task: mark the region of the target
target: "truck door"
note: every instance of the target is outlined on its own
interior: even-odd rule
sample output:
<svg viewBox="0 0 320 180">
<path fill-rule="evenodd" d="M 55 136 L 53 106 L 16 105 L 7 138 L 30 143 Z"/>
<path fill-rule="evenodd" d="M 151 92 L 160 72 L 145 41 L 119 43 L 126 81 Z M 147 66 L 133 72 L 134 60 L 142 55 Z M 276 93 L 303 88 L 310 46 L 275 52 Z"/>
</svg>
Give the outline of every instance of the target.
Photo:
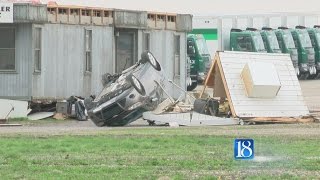
<svg viewBox="0 0 320 180">
<path fill-rule="evenodd" d="M 193 74 L 193 72 L 197 71 L 196 55 L 196 52 L 195 43 L 193 39 L 188 39 L 187 42 L 187 55 L 189 56 L 190 60 L 190 64 L 191 74 Z"/>
</svg>

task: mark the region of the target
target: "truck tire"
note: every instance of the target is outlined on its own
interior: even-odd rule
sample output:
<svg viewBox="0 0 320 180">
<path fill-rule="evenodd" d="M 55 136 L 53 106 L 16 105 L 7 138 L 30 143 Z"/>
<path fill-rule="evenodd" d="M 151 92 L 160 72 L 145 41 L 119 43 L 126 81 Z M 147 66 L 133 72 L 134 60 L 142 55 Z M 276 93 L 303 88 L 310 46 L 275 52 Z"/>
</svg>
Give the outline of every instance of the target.
<svg viewBox="0 0 320 180">
<path fill-rule="evenodd" d="M 199 82 L 192 82 L 190 86 L 189 84 L 187 87 L 187 91 L 191 91 L 195 89 L 197 87 L 198 83 Z"/>
<path fill-rule="evenodd" d="M 205 111 L 207 104 L 207 100 L 203 99 L 196 99 L 194 102 L 194 111 L 198 113 L 203 114 L 205 113 Z"/>
<path fill-rule="evenodd" d="M 149 62 L 154 69 L 158 71 L 161 71 L 161 67 L 160 64 L 151 52 L 147 51 L 146 51 L 141 54 L 141 58 L 140 62 L 143 64 L 147 62 Z"/>
<path fill-rule="evenodd" d="M 200 114 L 204 114 L 214 116 L 218 116 L 219 112 L 219 103 L 218 101 L 211 98 L 209 99 L 196 99 L 194 103 L 194 111 L 200 113 Z"/>
<path fill-rule="evenodd" d="M 143 64 L 147 62 L 149 62 L 154 69 L 158 71 L 161 71 L 161 67 L 159 62 L 156 59 L 152 53 L 148 51 L 145 52 L 144 51 L 141 55 L 141 60 L 139 61 Z"/>
<path fill-rule="evenodd" d="M 131 74 L 131 75 L 128 76 L 129 81 L 134 88 L 140 95 L 145 96 L 146 94 L 146 93 L 145 89 L 143 85 L 135 76 Z"/>
</svg>

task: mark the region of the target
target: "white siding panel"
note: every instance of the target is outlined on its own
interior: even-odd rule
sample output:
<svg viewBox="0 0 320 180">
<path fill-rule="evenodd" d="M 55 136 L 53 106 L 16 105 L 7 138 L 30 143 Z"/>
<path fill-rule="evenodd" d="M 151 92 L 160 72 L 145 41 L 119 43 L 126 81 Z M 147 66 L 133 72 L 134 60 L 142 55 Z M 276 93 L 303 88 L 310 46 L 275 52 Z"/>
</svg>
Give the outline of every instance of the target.
<svg viewBox="0 0 320 180">
<path fill-rule="evenodd" d="M 282 26 L 282 24 L 281 17 L 270 17 L 269 20 L 269 25 L 271 28 L 275 28 L 275 29 L 281 26 Z"/>
<path fill-rule="evenodd" d="M 240 117 L 293 117 L 310 114 L 309 113 L 308 109 L 304 102 L 299 82 L 295 74 L 293 66 L 289 55 L 273 54 L 244 53 L 240 52 L 220 52 L 219 56 L 231 98 L 231 99 L 236 115 Z M 240 74 L 245 64 L 254 61 L 270 62 L 274 64 L 278 72 L 281 84 L 281 88 L 276 97 L 271 99 L 253 98 L 248 98 L 246 94 Z"/>
<path fill-rule="evenodd" d="M 295 28 L 295 26 L 300 25 L 299 16 L 288 16 L 287 19 L 287 27 L 291 28 Z"/>
<path fill-rule="evenodd" d="M 305 23 L 304 25 L 307 27 L 313 27 L 314 25 L 318 25 L 318 16 L 305 16 L 305 21 L 304 19 Z"/>
<path fill-rule="evenodd" d="M 219 38 L 221 42 L 220 49 L 218 50 L 230 50 L 229 45 L 230 47 L 230 31 L 232 28 L 236 28 L 233 24 L 233 19 L 229 18 L 224 18 L 222 19 L 221 20 L 221 28 L 218 29 L 219 37 L 217 38 Z"/>
<path fill-rule="evenodd" d="M 253 17 L 252 19 L 253 23 L 252 27 L 259 29 L 260 29 L 265 26 L 266 26 L 265 22 L 265 18 L 263 17 Z"/>
<path fill-rule="evenodd" d="M 246 29 L 249 25 L 250 27 L 249 23 L 250 25 L 249 20 L 249 18 L 237 18 L 237 28 L 245 30 L 243 29 Z"/>
</svg>

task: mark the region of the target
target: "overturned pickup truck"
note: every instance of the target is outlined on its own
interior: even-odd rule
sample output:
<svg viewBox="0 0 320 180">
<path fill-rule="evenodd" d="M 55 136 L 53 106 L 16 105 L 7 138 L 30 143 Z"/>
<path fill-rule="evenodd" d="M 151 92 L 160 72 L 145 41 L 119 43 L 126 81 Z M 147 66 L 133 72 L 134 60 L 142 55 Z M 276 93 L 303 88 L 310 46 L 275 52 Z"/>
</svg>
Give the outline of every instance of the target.
<svg viewBox="0 0 320 180">
<path fill-rule="evenodd" d="M 100 94 L 96 98 L 92 97 L 85 99 L 84 103 L 87 110 L 89 118 L 98 126 L 123 126 L 136 120 L 141 117 L 143 112 L 155 109 L 162 99 L 162 90 L 160 86 L 164 81 L 164 77 L 159 63 L 151 52 L 145 52 L 141 54 L 141 59 L 134 65 L 125 70 L 119 74 L 111 75 L 106 76 L 107 82 L 104 83 L 104 87 Z"/>
</svg>

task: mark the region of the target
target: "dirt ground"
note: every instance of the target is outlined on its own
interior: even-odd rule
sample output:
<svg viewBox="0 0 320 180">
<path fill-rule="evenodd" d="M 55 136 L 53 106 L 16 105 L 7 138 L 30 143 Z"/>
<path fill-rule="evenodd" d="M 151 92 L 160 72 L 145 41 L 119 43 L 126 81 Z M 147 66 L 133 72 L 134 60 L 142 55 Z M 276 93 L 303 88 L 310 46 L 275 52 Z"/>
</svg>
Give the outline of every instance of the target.
<svg viewBox="0 0 320 180">
<path fill-rule="evenodd" d="M 56 122 L 42 123 L 36 123 L 29 125 L 27 124 L 22 126 L 14 127 L 0 127 L 0 136 L 25 134 L 32 135 L 62 135 L 66 134 L 75 135 L 90 135 L 99 134 L 111 130 L 139 129 L 140 128 L 154 129 L 157 128 L 166 129 L 166 128 L 170 129 L 170 127 L 153 126 L 149 126 L 147 122 L 141 119 L 140 119 L 127 126 L 123 127 L 98 127 L 94 125 L 91 121 L 84 121 L 68 120 Z M 194 127 L 179 127 L 187 130 L 198 131 L 196 134 L 213 135 L 262 135 L 271 136 L 275 134 L 278 136 L 284 135 L 285 136 L 315 136 L 320 137 L 320 123 L 312 123 L 310 124 L 280 124 L 250 125 L 222 126 Z M 199 129 L 203 129 L 202 133 Z"/>
</svg>

